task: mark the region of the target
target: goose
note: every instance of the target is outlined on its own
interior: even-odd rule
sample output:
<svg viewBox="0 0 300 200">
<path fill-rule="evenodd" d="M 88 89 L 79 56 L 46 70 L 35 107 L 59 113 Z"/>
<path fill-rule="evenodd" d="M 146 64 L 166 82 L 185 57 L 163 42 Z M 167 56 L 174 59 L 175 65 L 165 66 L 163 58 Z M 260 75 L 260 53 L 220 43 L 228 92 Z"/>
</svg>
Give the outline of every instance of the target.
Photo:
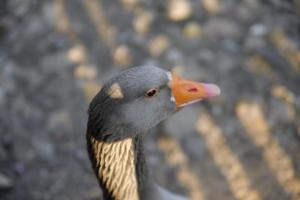
<svg viewBox="0 0 300 200">
<path fill-rule="evenodd" d="M 143 139 L 148 130 L 154 127 L 160 122 L 186 106 L 206 98 L 216 96 L 220 94 L 220 88 L 214 84 L 200 83 L 184 79 L 175 74 L 155 66 L 139 66 L 127 69 L 122 72 L 105 83 L 100 91 L 92 100 L 89 106 L 86 136 L 88 153 L 94 172 L 103 191 L 103 196 L 105 200 L 187 200 L 187 198 L 172 193 L 157 185 L 149 176 L 144 154 L 143 149 Z"/>
</svg>

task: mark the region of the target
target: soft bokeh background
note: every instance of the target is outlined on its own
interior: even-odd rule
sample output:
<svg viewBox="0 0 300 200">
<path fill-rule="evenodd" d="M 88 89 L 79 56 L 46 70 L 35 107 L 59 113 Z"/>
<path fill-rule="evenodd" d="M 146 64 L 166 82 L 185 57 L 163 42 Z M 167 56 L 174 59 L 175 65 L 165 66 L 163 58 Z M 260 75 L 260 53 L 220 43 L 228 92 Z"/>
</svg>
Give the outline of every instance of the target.
<svg viewBox="0 0 300 200">
<path fill-rule="evenodd" d="M 0 200 L 88 200 L 101 199 L 101 191 L 92 172 L 85 148 L 85 130 L 88 104 L 103 82 L 124 68 L 145 64 L 156 65 L 176 72 L 187 78 L 216 83 L 221 87 L 223 93 L 220 97 L 188 107 L 163 123 L 148 135 L 146 141 L 146 153 L 152 176 L 165 188 L 188 196 L 193 200 L 300 200 L 300 54 L 299 49 L 300 1 L 294 0 L 147 0 L 0 0 Z"/>
</svg>

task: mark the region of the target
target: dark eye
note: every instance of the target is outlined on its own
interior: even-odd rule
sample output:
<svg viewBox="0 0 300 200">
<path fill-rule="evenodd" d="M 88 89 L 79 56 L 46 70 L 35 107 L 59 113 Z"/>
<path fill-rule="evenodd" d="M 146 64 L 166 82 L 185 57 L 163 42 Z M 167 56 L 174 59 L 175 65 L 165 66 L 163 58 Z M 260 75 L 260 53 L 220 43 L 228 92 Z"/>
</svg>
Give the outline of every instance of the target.
<svg viewBox="0 0 300 200">
<path fill-rule="evenodd" d="M 146 96 L 148 97 L 152 97 L 156 95 L 158 91 L 158 89 L 154 88 L 152 90 L 151 88 L 148 92 L 147 90 Z"/>
</svg>

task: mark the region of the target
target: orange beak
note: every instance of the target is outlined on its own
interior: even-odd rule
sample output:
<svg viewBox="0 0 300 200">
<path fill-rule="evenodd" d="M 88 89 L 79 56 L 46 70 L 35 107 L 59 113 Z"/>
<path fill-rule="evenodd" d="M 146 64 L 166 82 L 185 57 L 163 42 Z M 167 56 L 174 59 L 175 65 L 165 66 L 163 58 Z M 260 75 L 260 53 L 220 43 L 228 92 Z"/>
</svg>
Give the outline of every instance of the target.
<svg viewBox="0 0 300 200">
<path fill-rule="evenodd" d="M 214 84 L 200 83 L 188 80 L 185 80 L 178 76 L 174 74 L 172 74 L 172 79 L 170 82 L 170 87 L 172 91 L 173 96 L 174 96 L 177 108 L 183 107 L 184 106 L 207 98 L 216 96 L 220 94 L 220 90 L 218 86 Z"/>
</svg>

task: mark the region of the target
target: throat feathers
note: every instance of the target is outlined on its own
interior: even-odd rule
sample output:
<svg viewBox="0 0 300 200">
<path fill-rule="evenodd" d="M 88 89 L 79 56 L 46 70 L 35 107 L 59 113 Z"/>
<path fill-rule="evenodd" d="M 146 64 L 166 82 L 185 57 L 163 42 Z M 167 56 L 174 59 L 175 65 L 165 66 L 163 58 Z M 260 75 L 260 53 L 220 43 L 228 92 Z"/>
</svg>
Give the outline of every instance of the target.
<svg viewBox="0 0 300 200">
<path fill-rule="evenodd" d="M 90 146 L 92 153 L 92 158 L 94 161 L 93 166 L 96 174 L 99 179 L 100 183 L 105 189 L 109 193 L 108 196 L 111 196 L 113 200 L 139 200 L 138 188 L 138 184 L 136 174 L 136 170 L 134 148 L 133 140 L 134 139 L 130 138 L 123 140 L 112 142 L 105 142 L 97 140 L 91 136 L 90 139 Z"/>
</svg>

